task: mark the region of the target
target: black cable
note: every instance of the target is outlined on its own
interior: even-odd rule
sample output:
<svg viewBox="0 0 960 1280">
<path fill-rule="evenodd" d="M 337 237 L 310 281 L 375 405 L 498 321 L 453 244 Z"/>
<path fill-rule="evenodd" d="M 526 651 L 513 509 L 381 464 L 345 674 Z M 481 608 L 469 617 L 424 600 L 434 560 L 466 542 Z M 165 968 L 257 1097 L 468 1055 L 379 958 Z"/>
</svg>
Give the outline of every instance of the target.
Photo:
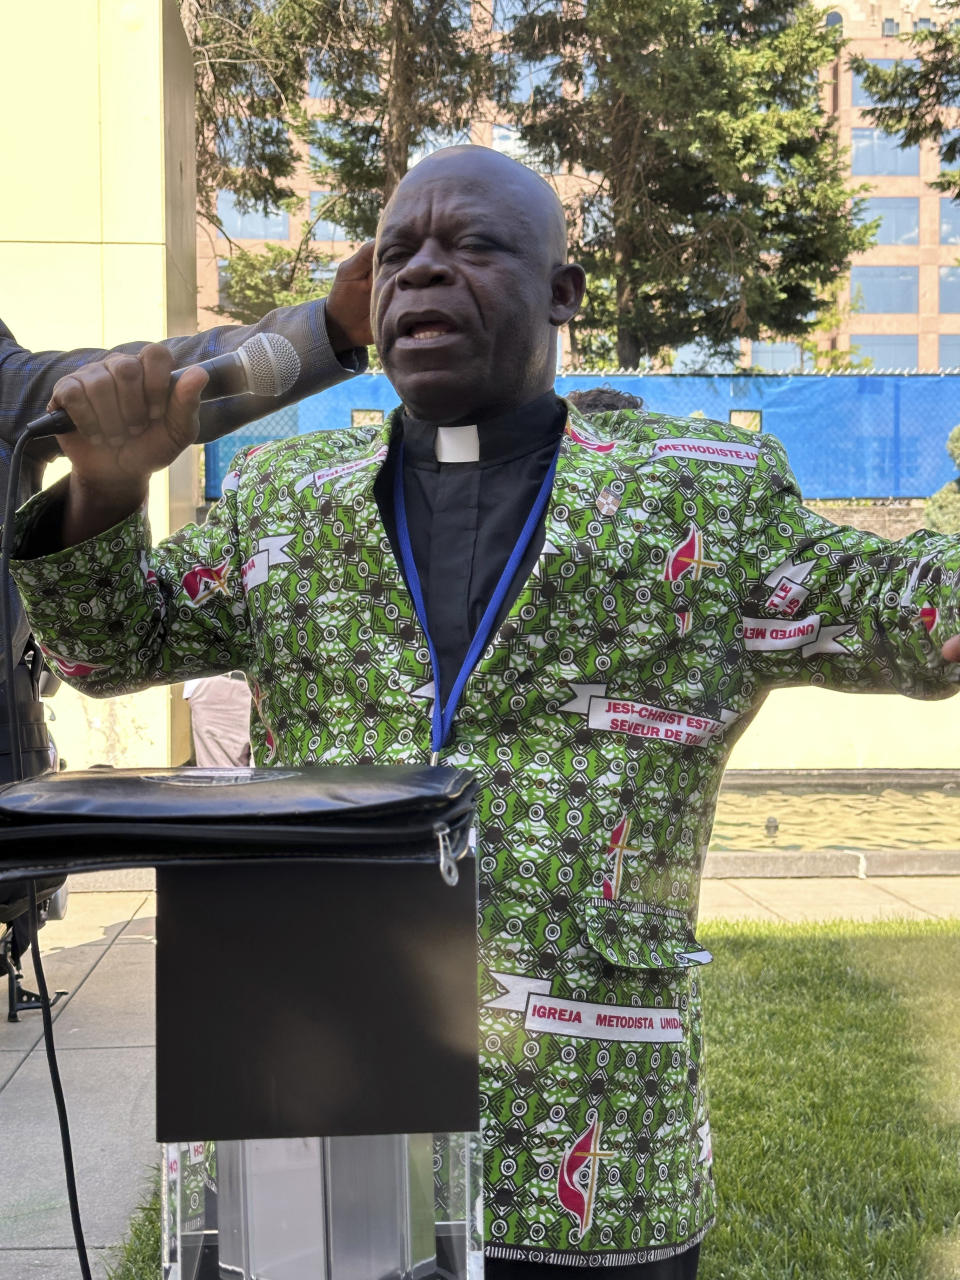
<svg viewBox="0 0 960 1280">
<path fill-rule="evenodd" d="M 8 696 L 8 727 L 13 781 L 23 780 L 23 765 L 20 736 L 20 718 L 15 693 L 15 667 L 10 619 L 10 562 L 13 542 L 14 522 L 24 450 L 30 441 L 52 433 L 47 425 L 40 429 L 30 423 L 18 438 L 12 452 L 3 512 L 3 527 L 0 536 L 0 627 L 3 639 L 3 668 Z M 53 1037 L 51 1006 L 39 948 L 39 919 L 36 880 L 30 879 L 31 952 L 41 1003 L 44 1043 L 59 1125 L 70 1214 L 82 1280 L 92 1280 L 82 1228 L 68 1119 Z"/>
<path fill-rule="evenodd" d="M 50 999 L 42 964 L 39 945 L 39 917 L 35 880 L 30 880 L 31 953 L 41 1004 L 45 1049 L 59 1124 L 70 1213 L 76 1249 L 80 1266 L 82 1280 L 92 1280 L 81 1221 L 70 1133 L 65 1101 L 54 1045 Z"/>
</svg>

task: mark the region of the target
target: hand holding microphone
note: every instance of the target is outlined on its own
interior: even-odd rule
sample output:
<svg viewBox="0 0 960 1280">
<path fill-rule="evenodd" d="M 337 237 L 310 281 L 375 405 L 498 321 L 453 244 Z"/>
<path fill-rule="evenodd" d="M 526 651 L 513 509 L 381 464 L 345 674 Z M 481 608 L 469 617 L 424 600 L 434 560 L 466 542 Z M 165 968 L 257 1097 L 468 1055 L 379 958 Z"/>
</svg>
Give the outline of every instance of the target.
<svg viewBox="0 0 960 1280">
<path fill-rule="evenodd" d="M 134 511 L 145 500 L 150 476 L 170 465 L 198 436 L 200 399 L 245 393 L 278 397 L 291 389 L 300 373 L 300 362 L 294 347 L 280 335 L 261 332 L 234 351 L 174 373 L 172 354 L 161 344 L 148 345 L 138 355 L 114 354 L 78 370 L 57 382 L 46 415 L 30 428 L 56 436 L 72 467 L 63 528 L 64 545 L 71 545 L 105 530 Z"/>
</svg>

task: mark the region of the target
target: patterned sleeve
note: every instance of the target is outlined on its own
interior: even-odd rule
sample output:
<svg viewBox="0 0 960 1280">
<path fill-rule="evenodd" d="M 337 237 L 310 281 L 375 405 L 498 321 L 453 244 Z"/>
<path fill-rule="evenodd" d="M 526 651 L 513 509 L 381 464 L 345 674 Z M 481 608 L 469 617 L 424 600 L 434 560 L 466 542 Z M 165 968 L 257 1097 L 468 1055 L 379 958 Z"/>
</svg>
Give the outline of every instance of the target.
<svg viewBox="0 0 960 1280">
<path fill-rule="evenodd" d="M 746 506 L 742 538 L 743 644 L 760 684 L 767 686 L 810 684 L 845 690 L 893 690 L 919 698 L 941 698 L 955 692 L 960 679 L 960 664 L 946 664 L 939 653 L 944 641 L 960 631 L 960 539 L 921 531 L 898 541 L 832 523 L 802 505 L 801 497 L 780 442 L 764 435 L 752 490 Z"/>
<path fill-rule="evenodd" d="M 152 548 L 146 514 L 140 510 L 105 533 L 72 547 L 33 559 L 13 559 L 11 569 L 36 637 L 55 670 L 72 686 L 92 696 L 114 696 L 143 688 L 250 666 L 250 627 L 242 584 L 243 558 L 236 517 L 236 489 L 227 490 L 202 526 L 188 525 Z M 59 495 L 54 488 L 37 495 L 18 512 L 14 555 L 29 542 L 31 531 L 46 518 Z"/>
</svg>

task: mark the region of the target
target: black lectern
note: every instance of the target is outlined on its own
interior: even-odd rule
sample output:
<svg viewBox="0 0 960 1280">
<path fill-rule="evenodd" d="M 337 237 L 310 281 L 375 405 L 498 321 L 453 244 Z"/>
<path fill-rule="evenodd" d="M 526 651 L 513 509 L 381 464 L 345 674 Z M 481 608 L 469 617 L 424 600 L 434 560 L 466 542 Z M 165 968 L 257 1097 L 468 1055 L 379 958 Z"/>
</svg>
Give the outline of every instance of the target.
<svg viewBox="0 0 960 1280">
<path fill-rule="evenodd" d="M 208 1137 L 217 1139 L 221 1275 L 274 1280 L 418 1280 L 427 1276 L 467 1276 L 465 1238 L 473 1232 L 475 1180 L 460 1172 L 435 1194 L 451 1165 L 466 1168 L 478 1153 L 477 1069 L 476 880 L 469 839 L 476 788 L 470 775 L 455 769 L 399 766 L 378 768 L 116 770 L 46 775 L 0 788 L 0 879 L 153 863 L 157 868 L 157 1127 L 159 1140 L 172 1145 L 183 1188 L 188 1165 L 209 1163 Z M 168 1275 L 198 1280 L 210 1250 L 181 1250 Z M 299 1221 L 289 1218 L 292 1199 L 304 1203 Z M 447 1204 L 453 1184 L 460 1208 Z"/>
</svg>

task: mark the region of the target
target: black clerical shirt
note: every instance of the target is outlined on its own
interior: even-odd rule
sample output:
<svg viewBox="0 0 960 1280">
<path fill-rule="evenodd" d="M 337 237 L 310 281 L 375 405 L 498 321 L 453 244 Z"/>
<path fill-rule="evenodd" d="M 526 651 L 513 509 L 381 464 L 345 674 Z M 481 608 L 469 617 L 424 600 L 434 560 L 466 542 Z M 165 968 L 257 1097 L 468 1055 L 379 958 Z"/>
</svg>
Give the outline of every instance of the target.
<svg viewBox="0 0 960 1280">
<path fill-rule="evenodd" d="M 566 416 L 566 408 L 552 391 L 513 412 L 482 424 L 478 430 L 479 460 L 470 462 L 438 462 L 436 456 L 437 425 L 405 416 L 401 421 L 404 450 L 404 496 L 412 553 L 421 583 L 428 625 L 437 656 L 442 697 L 444 701 L 456 679 L 471 642 L 517 540 L 558 447 Z M 393 501 L 393 481 L 397 440 L 378 480 L 376 495 L 393 548 L 400 561 Z M 512 582 L 495 627 L 503 620 L 530 574 L 543 546 L 545 521 L 542 517 Z"/>
</svg>

